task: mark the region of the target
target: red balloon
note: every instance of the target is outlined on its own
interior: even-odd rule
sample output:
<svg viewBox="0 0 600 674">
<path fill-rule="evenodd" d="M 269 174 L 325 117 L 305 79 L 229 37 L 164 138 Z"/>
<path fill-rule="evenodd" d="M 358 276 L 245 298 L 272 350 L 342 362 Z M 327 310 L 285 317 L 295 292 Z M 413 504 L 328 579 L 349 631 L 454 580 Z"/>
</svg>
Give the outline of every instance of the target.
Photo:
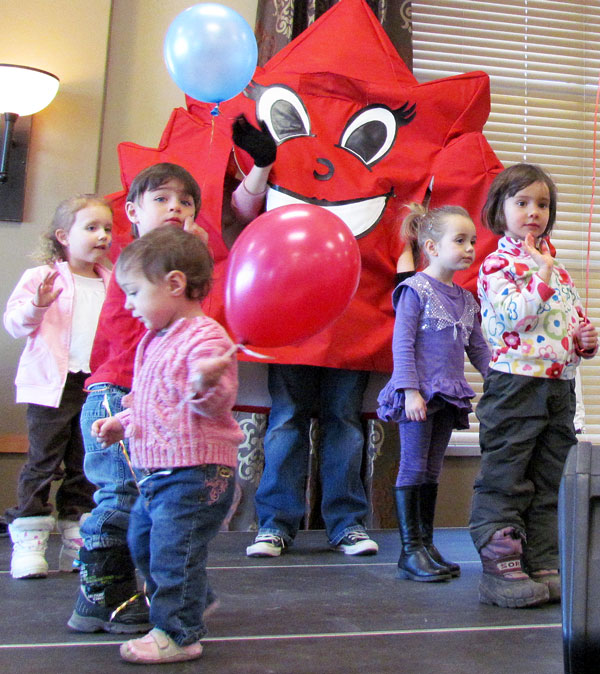
<svg viewBox="0 0 600 674">
<path fill-rule="evenodd" d="M 278 347 L 294 344 L 314 335 L 336 320 L 348 306 L 358 286 L 361 265 L 359 247 L 351 231 L 340 218 L 322 207 L 306 204 L 281 206 L 264 213 L 249 224 L 235 242 L 229 256 L 225 290 L 225 308 L 227 321 L 232 332 L 238 342 L 261 347 Z"/>
</svg>

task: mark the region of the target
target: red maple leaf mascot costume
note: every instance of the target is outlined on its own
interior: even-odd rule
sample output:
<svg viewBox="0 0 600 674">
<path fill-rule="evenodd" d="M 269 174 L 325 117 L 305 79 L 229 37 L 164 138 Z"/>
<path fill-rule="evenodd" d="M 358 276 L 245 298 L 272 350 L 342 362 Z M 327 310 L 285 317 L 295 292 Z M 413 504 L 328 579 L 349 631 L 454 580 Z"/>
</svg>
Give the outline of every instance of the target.
<svg viewBox="0 0 600 674">
<path fill-rule="evenodd" d="M 342 0 L 258 70 L 246 92 L 221 104 L 218 116 L 210 115 L 214 106 L 187 98 L 188 110 L 175 108 L 157 150 L 123 142 L 119 147 L 122 179 L 126 188 L 141 169 L 160 160 L 181 163 L 195 176 L 202 189 L 202 207 L 198 222 L 208 230 L 216 262 L 215 287 L 206 310 L 224 324 L 223 287 L 228 250 L 223 238 L 230 188 L 231 123 L 240 112 L 253 122 L 264 120 L 278 145 L 276 162 L 270 175 L 266 209 L 300 201 L 326 206 L 343 219 L 357 237 L 363 263 L 360 285 L 348 309 L 333 325 L 299 345 L 265 350 L 277 362 L 390 372 L 392 368 L 391 341 L 394 317 L 390 298 L 398 258 L 404 247 L 398 233 L 405 203 L 423 201 L 431 188 L 430 207 L 451 203 L 465 206 L 478 226 L 477 260 L 469 270 L 456 275 L 457 282 L 474 291 L 479 264 L 495 247 L 496 237 L 479 225 L 479 214 L 493 176 L 503 168 L 482 133 L 490 105 L 488 75 L 478 71 L 418 85 L 364 0 Z M 128 241 L 129 222 L 117 216 L 116 250 Z M 237 148 L 236 158 L 244 173 L 251 167 L 251 159 Z M 124 192 L 112 196 L 117 203 L 124 199 Z"/>
<path fill-rule="evenodd" d="M 430 207 L 448 203 L 464 205 L 477 222 L 491 180 L 502 167 L 481 132 L 489 112 L 489 81 L 486 73 L 476 72 L 421 84 L 410 73 L 364 0 L 342 0 L 257 71 L 245 93 L 221 104 L 218 116 L 209 114 L 213 106 L 187 98 L 188 110 L 175 109 L 157 150 L 122 143 L 119 149 L 125 186 L 143 166 L 160 161 L 180 162 L 196 177 L 202 189 L 202 213 L 215 257 L 215 284 L 205 311 L 224 323 L 223 288 L 227 258 L 227 214 L 232 121 L 242 112 L 253 124 L 265 123 L 278 146 L 276 160 L 269 177 L 266 209 L 300 201 L 324 206 L 341 217 L 357 238 L 363 267 L 359 287 L 347 310 L 330 327 L 297 345 L 260 350 L 272 357 L 268 375 L 272 406 L 265 442 L 265 468 L 256 496 L 260 532 L 247 555 L 277 555 L 293 539 L 304 512 L 304 487 L 308 450 L 308 424 L 316 400 L 321 421 L 321 509 L 329 541 L 348 554 L 372 554 L 378 550 L 363 529 L 368 504 L 360 478 L 363 441 L 359 413 L 369 371 L 389 372 L 393 369 L 391 344 L 394 318 L 391 300 L 397 261 L 403 249 L 398 230 L 406 203 L 430 199 Z M 478 265 L 495 246 L 495 237 L 479 226 L 476 264 L 456 279 L 474 291 Z M 251 159 L 238 149 L 235 158 L 244 173 L 251 167 Z"/>
</svg>

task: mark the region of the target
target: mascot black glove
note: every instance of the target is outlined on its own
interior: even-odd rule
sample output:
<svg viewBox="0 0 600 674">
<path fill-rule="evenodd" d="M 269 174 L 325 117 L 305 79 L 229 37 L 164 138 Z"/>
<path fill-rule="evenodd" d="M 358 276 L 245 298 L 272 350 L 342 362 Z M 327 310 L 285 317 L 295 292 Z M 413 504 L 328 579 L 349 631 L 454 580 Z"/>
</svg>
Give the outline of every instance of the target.
<svg viewBox="0 0 600 674">
<path fill-rule="evenodd" d="M 274 163 L 276 156 L 276 145 L 265 123 L 260 123 L 261 128 L 257 129 L 246 119 L 244 115 L 239 115 L 234 122 L 232 126 L 233 143 L 250 154 L 254 162 L 257 167 L 264 167 L 269 166 Z"/>
</svg>

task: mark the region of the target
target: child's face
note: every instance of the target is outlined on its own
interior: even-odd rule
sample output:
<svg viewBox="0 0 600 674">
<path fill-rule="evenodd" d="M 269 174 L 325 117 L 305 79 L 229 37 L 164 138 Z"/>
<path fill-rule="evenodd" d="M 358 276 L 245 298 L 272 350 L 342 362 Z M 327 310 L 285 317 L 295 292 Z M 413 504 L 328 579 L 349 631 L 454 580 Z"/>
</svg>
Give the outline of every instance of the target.
<svg viewBox="0 0 600 674">
<path fill-rule="evenodd" d="M 112 214 L 109 208 L 99 203 L 92 203 L 77 212 L 73 224 L 69 230 L 56 230 L 56 236 L 60 243 L 65 247 L 69 264 L 75 271 L 79 270 L 84 271 L 91 268 L 96 264 L 102 261 L 109 249 L 112 241 Z"/>
<path fill-rule="evenodd" d="M 434 246 L 435 256 L 430 258 L 430 263 L 437 265 L 442 269 L 451 272 L 467 269 L 473 263 L 475 255 L 476 229 L 471 219 L 459 214 L 447 216 L 445 232 L 441 238 Z"/>
<path fill-rule="evenodd" d="M 127 202 L 126 209 L 129 220 L 136 225 L 140 236 L 152 230 L 165 225 L 173 225 L 183 228 L 185 220 L 189 217 L 194 218 L 195 212 L 195 204 L 191 195 L 186 192 L 183 184 L 180 180 L 173 178 L 155 189 L 144 192 L 138 202 Z"/>
<path fill-rule="evenodd" d="M 548 187 L 544 182 L 535 181 L 511 197 L 507 197 L 504 202 L 504 212 L 506 224 L 505 234 L 516 239 L 524 240 L 530 232 L 536 239 L 544 234 L 548 225 L 550 204 L 550 195 Z"/>
<path fill-rule="evenodd" d="M 132 269 L 118 273 L 117 279 L 119 284 L 126 296 L 125 308 L 131 311 L 134 318 L 140 319 L 148 330 L 161 330 L 170 326 L 172 322 L 178 318 L 176 305 L 167 277 L 156 282 L 150 281 L 141 270 Z"/>
</svg>

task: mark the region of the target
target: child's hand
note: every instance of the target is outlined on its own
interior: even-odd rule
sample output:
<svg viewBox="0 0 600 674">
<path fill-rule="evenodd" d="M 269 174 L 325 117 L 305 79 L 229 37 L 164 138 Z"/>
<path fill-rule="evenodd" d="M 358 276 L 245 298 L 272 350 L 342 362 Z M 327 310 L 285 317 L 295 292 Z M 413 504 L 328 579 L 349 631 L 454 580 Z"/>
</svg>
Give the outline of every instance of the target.
<svg viewBox="0 0 600 674">
<path fill-rule="evenodd" d="M 196 370 L 196 374 L 192 380 L 192 389 L 198 395 L 202 395 L 209 389 L 217 385 L 219 380 L 235 356 L 238 347 L 234 344 L 226 353 L 221 356 L 212 358 L 205 358 L 197 362 Z"/>
<path fill-rule="evenodd" d="M 538 274 L 546 284 L 550 283 L 552 270 L 554 265 L 554 259 L 547 241 L 544 239 L 541 240 L 539 250 L 535 247 L 535 237 L 529 232 L 523 242 L 523 247 L 539 267 Z"/>
<path fill-rule="evenodd" d="M 202 242 L 206 245 L 208 245 L 209 236 L 205 229 L 204 229 L 197 224 L 192 216 L 189 216 L 185 218 L 183 229 L 187 232 L 199 237 Z"/>
<path fill-rule="evenodd" d="M 246 119 L 244 115 L 239 115 L 234 122 L 232 126 L 233 143 L 250 154 L 256 166 L 260 168 L 270 166 L 275 162 L 277 149 L 276 144 L 264 122 L 260 123 L 261 128 L 260 130 L 255 127 Z"/>
<path fill-rule="evenodd" d="M 38 307 L 46 307 L 52 304 L 62 292 L 62 288 L 54 290 L 54 283 L 58 275 L 58 271 L 51 271 L 46 275 L 38 286 L 36 293 L 33 300 L 33 304 Z"/>
<path fill-rule="evenodd" d="M 426 404 L 418 389 L 405 389 L 405 414 L 410 421 L 426 421 Z"/>
<path fill-rule="evenodd" d="M 109 417 L 98 419 L 91 425 L 91 435 L 96 438 L 101 446 L 105 448 L 120 441 L 124 438 L 124 428 L 120 421 L 115 417 Z"/>
<path fill-rule="evenodd" d="M 579 347 L 583 351 L 595 351 L 598 344 L 598 334 L 596 328 L 589 322 L 581 322 L 574 333 Z"/>
</svg>

